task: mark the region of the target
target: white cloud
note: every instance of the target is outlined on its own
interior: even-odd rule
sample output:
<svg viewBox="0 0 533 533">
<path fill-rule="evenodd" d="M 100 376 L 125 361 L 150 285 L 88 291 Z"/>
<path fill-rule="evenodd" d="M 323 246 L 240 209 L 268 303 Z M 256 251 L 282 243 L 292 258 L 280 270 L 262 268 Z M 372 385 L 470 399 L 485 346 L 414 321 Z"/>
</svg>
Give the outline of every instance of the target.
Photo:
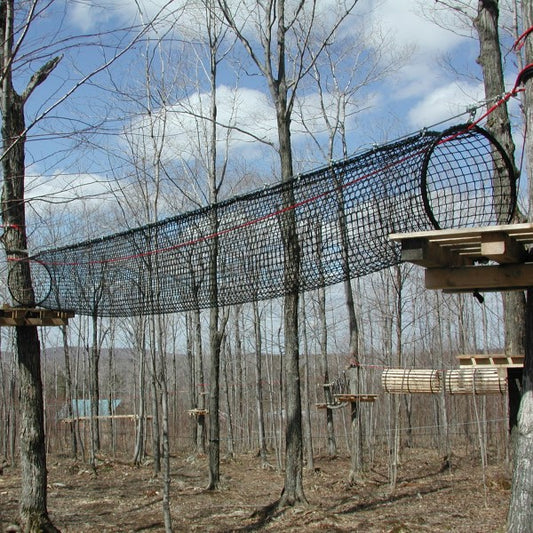
<svg viewBox="0 0 533 533">
<path fill-rule="evenodd" d="M 421 100 L 408 112 L 408 120 L 412 128 L 418 128 L 434 124 L 447 119 L 457 114 L 465 112 L 468 107 L 474 102 L 481 100 L 484 94 L 482 85 L 471 85 L 456 83 L 454 82 L 438 87 Z"/>
<path fill-rule="evenodd" d="M 27 201 L 31 203 L 33 208 L 38 210 L 38 203 L 65 204 L 70 203 L 79 205 L 80 202 L 86 204 L 92 202 L 101 203 L 102 198 L 109 197 L 111 189 L 110 183 L 101 176 L 93 174 L 82 174 L 63 173 L 57 172 L 55 176 L 46 176 L 40 175 L 27 177 L 26 194 Z"/>
<path fill-rule="evenodd" d="M 248 88 L 235 89 L 222 85 L 217 88 L 218 124 L 218 136 L 219 148 L 223 150 L 227 140 L 230 151 L 246 150 L 247 158 L 260 157 L 264 143 L 277 143 L 277 137 L 275 112 L 267 96 L 262 92 Z M 187 99 L 179 102 L 149 117 L 141 117 L 127 129 L 126 135 L 134 142 L 142 137 L 150 126 L 150 121 L 156 116 L 156 123 L 151 126 L 156 128 L 161 136 L 165 136 L 163 158 L 167 160 L 176 159 L 190 160 L 201 157 L 205 153 L 206 139 L 210 127 L 209 118 L 209 107 L 210 95 L 206 93 L 196 93 Z"/>
<path fill-rule="evenodd" d="M 417 54 L 417 59 L 432 58 L 436 54 L 442 54 L 450 51 L 464 41 L 465 37 L 453 29 L 460 23 L 455 16 L 442 12 L 439 18 L 443 27 L 439 27 L 429 18 L 433 10 L 426 3 L 419 0 L 383 0 L 378 9 L 373 10 L 372 15 L 374 25 L 385 33 L 390 35 L 398 45 L 416 46 Z"/>
</svg>

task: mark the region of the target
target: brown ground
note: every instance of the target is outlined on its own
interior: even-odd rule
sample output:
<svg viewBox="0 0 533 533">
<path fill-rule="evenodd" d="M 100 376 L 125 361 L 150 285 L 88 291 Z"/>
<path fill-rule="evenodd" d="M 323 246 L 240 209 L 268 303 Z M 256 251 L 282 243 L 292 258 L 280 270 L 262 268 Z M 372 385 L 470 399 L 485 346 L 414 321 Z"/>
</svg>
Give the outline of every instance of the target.
<svg viewBox="0 0 533 533">
<path fill-rule="evenodd" d="M 503 466 L 491 465 L 485 471 L 485 484 L 478 457 L 456 458 L 452 470 L 444 470 L 435 452 L 426 450 L 407 450 L 403 457 L 397 489 L 391 494 L 388 485 L 386 463 L 376 465 L 368 474 L 363 484 L 351 488 L 346 482 L 349 465 L 348 458 L 316 458 L 316 472 L 305 471 L 305 490 L 309 505 L 266 516 L 262 511 L 278 497 L 283 483 L 283 475 L 273 469 L 262 469 L 257 458 L 251 455 L 240 456 L 221 465 L 224 487 L 218 492 L 205 492 L 206 476 L 206 459 L 172 458 L 172 515 L 174 531 L 228 532 L 239 531 L 340 532 L 387 532 L 394 533 L 451 531 L 472 533 L 503 532 L 510 493 L 508 476 Z M 49 512 L 54 523 L 64 532 L 122 532 L 163 531 L 160 480 L 153 480 L 151 464 L 136 469 L 124 461 L 103 459 L 95 476 L 85 465 L 63 457 L 49 457 Z M 7 526 L 16 520 L 19 491 L 19 475 L 17 469 L 8 467 L 0 477 L 0 531 L 4 532 Z"/>
</svg>

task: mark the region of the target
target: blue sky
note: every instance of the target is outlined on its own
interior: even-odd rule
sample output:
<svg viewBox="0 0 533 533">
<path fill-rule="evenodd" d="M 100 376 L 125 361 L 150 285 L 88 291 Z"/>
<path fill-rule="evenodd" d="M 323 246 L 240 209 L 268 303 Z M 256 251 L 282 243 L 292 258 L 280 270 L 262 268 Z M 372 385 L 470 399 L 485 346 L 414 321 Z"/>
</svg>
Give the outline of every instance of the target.
<svg viewBox="0 0 533 533">
<path fill-rule="evenodd" d="M 397 69 L 391 76 L 361 89 L 356 105 L 362 109 L 349 123 L 349 151 L 399 137 L 454 116 L 482 98 L 482 86 L 476 61 L 478 48 L 471 29 L 457 25 L 458 20 L 440 13 L 441 27 L 431 21 L 426 12 L 436 3 L 418 0 L 360 0 L 343 32 L 344 39 L 359 38 L 368 50 L 381 50 L 383 64 L 393 61 Z M 127 181 L 127 155 L 131 148 L 125 140 L 140 142 L 139 132 L 148 130 L 147 119 L 142 107 L 134 107 L 134 94 L 145 95 L 143 65 L 144 45 L 137 45 L 110 67 L 79 89 L 30 132 L 28 143 L 28 197 L 36 225 L 52 213 L 67 210 L 86 213 L 116 204 L 117 197 L 109 194 L 114 187 Z M 104 5 L 88 0 L 59 2 L 52 16 L 38 20 L 28 48 L 48 39 L 61 20 L 63 32 L 81 44 L 65 51 L 60 66 L 35 93 L 28 105 L 28 119 L 37 116 L 75 86 L 77 82 L 115 54 L 115 47 L 128 45 L 134 32 L 111 33 L 114 28 L 138 24 L 149 19 L 168 3 L 157 0 L 110 0 Z M 270 142 L 276 142 L 274 113 L 264 83 L 259 76 L 248 77 L 242 71 L 238 81 L 227 71 L 221 73 L 219 92 L 220 121 L 234 124 Z M 169 120 L 162 155 L 169 164 L 181 153 L 181 164 L 198 149 L 194 142 L 196 121 L 182 112 L 184 108 L 197 111 L 206 104 L 209 93 L 182 89 L 168 92 L 179 96 L 167 106 Z M 270 149 L 237 132 L 229 141 L 236 168 L 271 175 L 276 163 L 275 155 Z M 179 52 L 196 36 L 199 13 L 188 11 L 171 16 L 179 31 L 170 31 L 167 23 L 158 24 L 156 33 L 173 39 L 173 62 L 165 65 L 165 75 L 180 62 Z M 296 149 L 296 169 L 307 170 L 326 162 L 308 141 L 295 120 L 293 138 Z M 68 137 L 69 129 L 100 122 L 101 126 L 97 133 Z M 302 103 L 307 110 L 316 104 L 316 94 L 307 86 Z M 38 61 L 29 64 L 30 70 L 20 72 L 17 87 L 22 88 Z M 336 0 L 319 0 L 321 16 L 326 17 Z M 512 86 L 516 72 L 509 60 L 508 85 Z M 460 76 L 445 66 L 447 61 L 466 74 Z M 185 80 L 178 73 L 171 78 L 177 86 Z M 115 87 L 127 93 L 122 99 L 113 94 Z M 70 237 L 73 241 L 80 228 L 73 226 Z M 151 115 L 163 114 L 155 103 Z M 111 31 L 102 38 L 95 35 L 103 31 Z M 171 8 L 179 7 L 180 2 L 174 1 Z M 75 197 L 79 201 L 65 204 Z"/>
</svg>

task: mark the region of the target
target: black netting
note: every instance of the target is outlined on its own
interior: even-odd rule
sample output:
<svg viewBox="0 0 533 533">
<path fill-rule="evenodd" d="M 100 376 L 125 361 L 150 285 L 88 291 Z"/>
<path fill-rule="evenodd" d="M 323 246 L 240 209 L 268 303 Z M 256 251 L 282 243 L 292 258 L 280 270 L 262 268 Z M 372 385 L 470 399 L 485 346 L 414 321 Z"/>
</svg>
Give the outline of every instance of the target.
<svg viewBox="0 0 533 533">
<path fill-rule="evenodd" d="M 222 202 L 214 207 L 202 209 L 116 235 L 40 253 L 30 260 L 39 262 L 39 272 L 50 277 L 51 290 L 43 291 L 42 306 L 54 309 L 70 309 L 82 314 L 113 316 L 165 313 L 272 298 L 285 294 L 290 290 L 309 290 L 367 274 L 397 263 L 400 257 L 399 247 L 388 239 L 389 233 L 427 230 L 436 227 L 465 227 L 509 221 L 515 199 L 511 166 L 499 146 L 481 129 L 440 133 L 427 132 L 385 145 L 295 178 L 289 182 Z M 284 246 L 287 224 L 295 223 L 297 247 Z M 300 261 L 285 261 L 288 253 L 299 254 Z M 38 279 L 34 285 L 47 281 Z"/>
</svg>

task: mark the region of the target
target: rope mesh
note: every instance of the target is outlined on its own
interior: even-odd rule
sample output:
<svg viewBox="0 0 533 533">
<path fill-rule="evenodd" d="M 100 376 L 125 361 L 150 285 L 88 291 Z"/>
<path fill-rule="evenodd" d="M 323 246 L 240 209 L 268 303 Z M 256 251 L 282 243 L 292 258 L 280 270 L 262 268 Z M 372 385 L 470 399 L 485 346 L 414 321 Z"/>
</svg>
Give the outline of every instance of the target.
<svg viewBox="0 0 533 533">
<path fill-rule="evenodd" d="M 371 273 L 398 263 L 400 256 L 399 246 L 388 239 L 389 233 L 427 230 L 436 227 L 468 227 L 509 221 L 514 207 L 515 195 L 512 168 L 503 151 L 487 133 L 477 128 L 467 131 L 463 128 L 449 132 L 425 132 L 387 144 L 294 178 L 290 181 L 143 227 L 95 240 L 42 252 L 32 257 L 36 298 L 44 308 L 73 310 L 82 315 L 121 316 L 166 313 L 234 304 L 277 297 L 295 289 L 305 291 Z M 292 220 L 295 224 L 299 261 L 288 264 L 285 260 L 284 234 Z"/>
</svg>

